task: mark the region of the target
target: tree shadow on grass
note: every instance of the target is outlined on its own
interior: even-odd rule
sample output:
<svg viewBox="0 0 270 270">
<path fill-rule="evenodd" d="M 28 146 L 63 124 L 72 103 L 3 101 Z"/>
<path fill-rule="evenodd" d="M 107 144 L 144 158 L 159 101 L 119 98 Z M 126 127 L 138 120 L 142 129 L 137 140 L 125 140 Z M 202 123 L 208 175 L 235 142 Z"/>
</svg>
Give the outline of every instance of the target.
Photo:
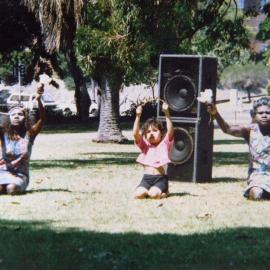
<svg viewBox="0 0 270 270">
<path fill-rule="evenodd" d="M 213 155 L 213 163 L 215 166 L 230 165 L 248 165 L 249 159 L 249 153 L 243 152 L 215 152 Z"/>
<path fill-rule="evenodd" d="M 243 182 L 247 180 L 242 178 L 226 177 L 215 177 L 211 179 L 212 180 L 205 183 L 216 183 L 223 182 L 228 183 L 239 182 Z"/>
<path fill-rule="evenodd" d="M 89 159 L 73 159 L 39 160 L 31 160 L 31 168 L 35 170 L 38 170 L 46 168 L 56 168 L 73 169 L 83 167 L 90 167 L 98 165 L 133 165 L 137 162 L 135 162 L 138 153 L 123 152 L 115 153 L 110 153 L 102 152 L 100 153 L 89 153 L 89 155 L 96 155 L 94 156 L 100 155 L 104 157 L 102 157 L 98 158 L 94 157 L 90 157 Z M 106 156 L 105 158 L 104 155 Z"/>
<path fill-rule="evenodd" d="M 130 145 L 134 145 L 135 147 L 134 142 L 134 140 L 127 140 L 122 143 L 120 144 Z"/>
<path fill-rule="evenodd" d="M 203 184 L 207 184 L 223 182 L 225 183 L 242 182 L 247 180 L 242 178 L 226 177 L 215 177 L 210 179 L 207 179 L 197 180 L 196 183 Z M 189 183 L 193 183 L 193 182 L 192 178 L 188 179 L 184 179 L 178 178 L 179 179 L 173 178 L 175 179 L 170 179 L 171 182 L 180 182 Z M 192 196 L 196 196 L 198 195 L 187 194 Z"/>
<path fill-rule="evenodd" d="M 60 189 L 36 189 L 26 190 L 26 194 L 31 193 L 29 194 L 33 193 L 48 192 L 66 192 L 70 193 L 73 192 L 67 189 L 63 189 L 59 188 Z"/>
<path fill-rule="evenodd" d="M 31 160 L 31 167 L 37 170 L 47 168 L 63 168 L 72 169 L 80 167 L 86 167 L 98 165 L 133 165 L 136 163 L 135 161 L 138 154 L 137 152 L 117 152 L 119 153 L 113 152 L 96 152 L 92 153 L 83 153 L 83 155 L 90 155 L 89 159 L 73 159 L 39 160 Z M 228 152 L 215 152 L 213 156 L 213 165 L 217 166 L 228 165 L 248 165 L 248 153 Z M 93 157 L 98 155 L 103 156 L 99 158 Z"/>
<path fill-rule="evenodd" d="M 214 145 L 225 145 L 240 144 L 246 144 L 246 141 L 243 139 L 239 140 L 235 139 L 233 140 L 214 140 Z"/>
<path fill-rule="evenodd" d="M 18 270 L 47 269 L 55 269 L 59 270 L 70 269 L 82 270 L 89 269 L 121 269 L 125 270 L 152 269 L 192 269 L 243 269 L 247 270 L 256 269 L 264 270 L 269 269 L 270 233 L 270 228 L 252 228 L 246 227 L 214 231 L 204 234 L 183 235 L 166 233 L 158 234 L 143 234 L 134 232 L 124 233 L 105 233 L 93 231 L 82 231 L 71 229 L 64 231 L 54 231 L 50 226 L 51 222 L 23 222 L 0 220 L 0 226 L 1 270 L 7 270 L 14 269 Z"/>
<path fill-rule="evenodd" d="M 169 197 L 176 197 L 191 196 L 198 196 L 187 192 L 178 192 L 180 193 L 175 192 L 171 192 L 166 196 Z"/>
<path fill-rule="evenodd" d="M 96 131 L 98 126 L 98 122 L 96 121 L 91 121 L 91 126 L 90 124 L 89 126 L 90 121 L 89 123 L 82 123 L 78 121 L 72 121 L 70 122 L 62 123 L 56 122 L 58 123 L 47 123 L 43 130 L 42 131 L 43 134 L 53 134 L 58 133 L 56 134 L 73 133 L 83 133 L 81 132 L 89 133 L 90 131 L 94 132 Z"/>
<path fill-rule="evenodd" d="M 177 197 L 180 196 L 178 197 L 188 196 L 192 196 L 192 194 L 187 192 L 171 192 L 166 196 L 169 197 Z"/>
<path fill-rule="evenodd" d="M 80 153 L 80 155 L 92 157 L 90 156 L 99 156 L 97 155 L 106 156 L 111 156 L 115 158 L 136 158 L 139 154 L 139 152 L 88 152 L 84 153 Z"/>
</svg>

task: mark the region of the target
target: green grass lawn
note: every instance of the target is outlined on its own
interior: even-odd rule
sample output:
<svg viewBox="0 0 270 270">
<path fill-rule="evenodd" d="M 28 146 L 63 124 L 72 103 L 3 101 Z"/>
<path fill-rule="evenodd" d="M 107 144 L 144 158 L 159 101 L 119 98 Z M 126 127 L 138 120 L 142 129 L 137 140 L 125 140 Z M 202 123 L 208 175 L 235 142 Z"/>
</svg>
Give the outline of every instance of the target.
<svg viewBox="0 0 270 270">
<path fill-rule="evenodd" d="M 49 128 L 36 139 L 33 149 L 31 165 L 31 181 L 27 194 L 20 196 L 10 196 L 4 195 L 0 197 L 0 251 L 0 269 L 150 269 L 269 269 L 270 234 L 269 230 L 270 220 L 270 201 L 255 202 L 247 200 L 242 196 L 245 186 L 248 160 L 247 147 L 242 140 L 223 135 L 218 129 L 215 133 L 213 179 L 205 183 L 178 182 L 170 181 L 170 196 L 162 200 L 133 200 L 133 192 L 142 175 L 142 168 L 134 162 L 139 152 L 132 143 L 121 145 L 92 143 L 96 132 L 71 132 L 62 127 L 61 132 L 51 132 Z M 124 131 L 124 135 L 131 139 L 131 131 Z"/>
</svg>

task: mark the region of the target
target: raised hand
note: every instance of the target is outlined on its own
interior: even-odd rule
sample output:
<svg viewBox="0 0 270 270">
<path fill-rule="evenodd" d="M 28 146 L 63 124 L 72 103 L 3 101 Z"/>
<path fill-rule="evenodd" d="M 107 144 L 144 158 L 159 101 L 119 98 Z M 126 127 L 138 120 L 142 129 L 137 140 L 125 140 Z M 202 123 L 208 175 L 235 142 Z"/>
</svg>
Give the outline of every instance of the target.
<svg viewBox="0 0 270 270">
<path fill-rule="evenodd" d="M 36 99 L 39 100 L 40 100 L 40 99 L 44 92 L 44 84 L 42 83 L 38 83 L 37 86 Z"/>
<path fill-rule="evenodd" d="M 206 103 L 207 108 L 207 112 L 212 116 L 215 116 L 217 113 L 217 109 L 215 104 L 211 103 Z"/>
<path fill-rule="evenodd" d="M 140 104 L 136 109 L 136 116 L 141 116 L 142 112 L 142 107 Z"/>
<path fill-rule="evenodd" d="M 165 102 L 163 102 L 162 107 L 162 111 L 163 111 L 165 115 L 169 114 L 169 105 Z"/>
</svg>

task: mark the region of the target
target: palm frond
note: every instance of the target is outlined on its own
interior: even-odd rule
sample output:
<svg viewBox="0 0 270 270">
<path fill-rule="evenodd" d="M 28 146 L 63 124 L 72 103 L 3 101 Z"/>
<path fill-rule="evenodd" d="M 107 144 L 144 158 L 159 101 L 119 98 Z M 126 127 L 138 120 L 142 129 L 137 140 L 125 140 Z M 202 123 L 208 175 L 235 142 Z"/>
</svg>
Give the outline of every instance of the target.
<svg viewBox="0 0 270 270">
<path fill-rule="evenodd" d="M 72 41 L 72 35 L 74 35 L 77 28 L 81 24 L 82 13 L 85 2 L 84 0 L 22 0 L 24 4 L 28 7 L 28 9 L 34 13 L 38 21 L 40 22 L 45 46 L 47 52 L 51 53 L 59 50 L 61 46 L 65 46 L 67 43 Z"/>
</svg>

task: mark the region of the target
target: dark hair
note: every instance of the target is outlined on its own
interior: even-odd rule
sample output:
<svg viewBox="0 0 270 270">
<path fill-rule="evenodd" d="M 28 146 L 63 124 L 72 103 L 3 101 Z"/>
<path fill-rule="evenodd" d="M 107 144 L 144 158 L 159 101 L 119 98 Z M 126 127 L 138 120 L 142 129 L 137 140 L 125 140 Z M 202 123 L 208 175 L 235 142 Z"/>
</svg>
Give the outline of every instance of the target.
<svg viewBox="0 0 270 270">
<path fill-rule="evenodd" d="M 165 132 L 164 126 L 163 126 L 162 122 L 154 117 L 152 118 L 147 119 L 143 126 L 142 130 L 143 132 L 143 136 L 145 136 L 146 132 L 150 126 L 153 126 L 159 129 L 162 135 L 163 136 Z"/>
<path fill-rule="evenodd" d="M 256 114 L 254 110 L 255 109 L 250 109 L 250 115 L 253 120 Z"/>
<path fill-rule="evenodd" d="M 253 107 L 253 113 L 255 114 L 258 107 L 263 106 L 269 106 L 270 108 L 270 97 L 266 96 L 268 97 L 263 97 L 255 101 L 254 100 Z"/>
<path fill-rule="evenodd" d="M 20 132 L 19 130 L 20 135 L 24 136 L 25 135 L 27 131 L 29 131 L 31 127 L 31 123 L 29 115 L 29 110 L 20 106 L 15 106 L 10 108 L 9 112 L 15 109 L 16 108 L 20 109 L 23 111 L 25 119 L 24 118 L 24 123 L 21 127 Z M 13 140 L 17 139 L 16 138 L 16 134 L 14 129 L 13 129 L 11 124 L 10 121 L 7 121 L 4 125 L 4 131 L 7 132 L 9 138 Z"/>
</svg>

